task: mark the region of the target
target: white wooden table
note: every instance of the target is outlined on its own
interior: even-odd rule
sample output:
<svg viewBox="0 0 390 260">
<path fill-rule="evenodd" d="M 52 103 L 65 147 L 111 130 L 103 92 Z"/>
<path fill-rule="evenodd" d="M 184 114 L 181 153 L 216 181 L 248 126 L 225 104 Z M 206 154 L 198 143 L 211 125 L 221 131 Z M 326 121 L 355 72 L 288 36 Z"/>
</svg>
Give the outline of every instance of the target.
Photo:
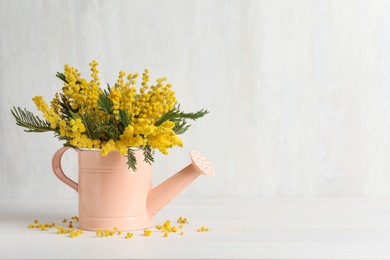
<svg viewBox="0 0 390 260">
<path fill-rule="evenodd" d="M 168 238 L 163 238 L 161 233 L 155 231 L 151 237 L 142 236 L 139 230 L 132 239 L 127 240 L 119 236 L 104 238 L 96 237 L 94 232 L 85 232 L 82 236 L 72 239 L 64 235 L 56 235 L 54 231 L 42 231 L 27 229 L 27 225 L 38 219 L 42 222 L 53 222 L 60 223 L 62 219 L 77 215 L 77 200 L 0 200 L 0 259 L 159 259 L 238 259 L 390 259 L 390 198 L 351 198 L 291 198 L 269 199 L 196 199 L 186 200 L 178 198 L 157 215 L 155 221 L 157 225 L 168 219 L 175 220 L 180 216 L 187 217 L 191 223 L 184 227 L 185 236 L 171 233 Z M 210 232 L 197 233 L 196 229 L 201 226 L 210 227 Z"/>
</svg>

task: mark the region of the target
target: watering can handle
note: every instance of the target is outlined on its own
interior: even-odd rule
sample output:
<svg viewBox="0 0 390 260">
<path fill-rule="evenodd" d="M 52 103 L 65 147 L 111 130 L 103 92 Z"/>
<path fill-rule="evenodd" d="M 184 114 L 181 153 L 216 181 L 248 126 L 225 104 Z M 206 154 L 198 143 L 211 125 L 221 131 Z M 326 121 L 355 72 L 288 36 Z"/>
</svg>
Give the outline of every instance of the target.
<svg viewBox="0 0 390 260">
<path fill-rule="evenodd" d="M 61 164 L 61 159 L 63 154 L 69 149 L 75 149 L 71 147 L 61 147 L 54 155 L 52 161 L 52 166 L 54 174 L 63 182 L 67 185 L 74 189 L 78 192 L 78 184 L 65 175 L 62 169 Z"/>
</svg>

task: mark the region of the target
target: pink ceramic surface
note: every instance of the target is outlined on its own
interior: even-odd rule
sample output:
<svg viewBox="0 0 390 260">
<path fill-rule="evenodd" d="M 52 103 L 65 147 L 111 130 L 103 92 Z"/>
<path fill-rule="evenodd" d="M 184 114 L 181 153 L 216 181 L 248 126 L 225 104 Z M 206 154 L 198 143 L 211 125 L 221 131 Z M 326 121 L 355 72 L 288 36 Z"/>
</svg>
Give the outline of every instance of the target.
<svg viewBox="0 0 390 260">
<path fill-rule="evenodd" d="M 117 152 L 111 152 L 106 156 L 101 156 L 100 150 L 89 150 L 77 149 L 79 164 L 78 184 L 70 179 L 63 173 L 61 165 L 61 158 L 65 151 L 74 148 L 64 147 L 57 151 L 53 157 L 52 164 L 54 173 L 59 179 L 79 193 L 79 228 L 86 230 L 109 229 L 116 227 L 121 230 L 134 230 L 152 227 L 153 216 L 184 188 L 202 173 L 211 176 L 215 174 L 214 169 L 206 158 L 198 152 L 194 151 L 191 152 L 192 163 L 156 187 L 152 189 L 152 166 L 143 161 L 142 150 L 135 150 L 137 161 L 137 168 L 135 172 L 127 168 L 127 158 Z"/>
</svg>

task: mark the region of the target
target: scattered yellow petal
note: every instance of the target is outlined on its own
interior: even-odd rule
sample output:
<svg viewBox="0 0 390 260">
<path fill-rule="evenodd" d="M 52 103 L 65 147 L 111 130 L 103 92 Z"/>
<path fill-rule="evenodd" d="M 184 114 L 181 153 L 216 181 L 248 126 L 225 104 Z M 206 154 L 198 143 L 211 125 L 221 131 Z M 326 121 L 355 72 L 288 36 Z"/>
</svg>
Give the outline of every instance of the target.
<svg viewBox="0 0 390 260">
<path fill-rule="evenodd" d="M 151 236 L 152 232 L 152 230 L 144 230 L 144 236 Z"/>
</svg>

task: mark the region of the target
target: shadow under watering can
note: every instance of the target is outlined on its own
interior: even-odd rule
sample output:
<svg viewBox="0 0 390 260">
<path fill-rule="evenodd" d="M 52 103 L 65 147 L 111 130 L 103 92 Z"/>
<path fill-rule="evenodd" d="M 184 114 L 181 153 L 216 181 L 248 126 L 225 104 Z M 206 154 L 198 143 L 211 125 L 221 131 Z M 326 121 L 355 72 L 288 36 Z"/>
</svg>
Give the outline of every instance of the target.
<svg viewBox="0 0 390 260">
<path fill-rule="evenodd" d="M 79 166 L 78 179 L 79 183 L 74 182 L 64 174 L 61 165 L 61 158 L 65 151 L 75 148 L 63 147 L 54 154 L 52 161 L 53 171 L 60 180 L 78 192 L 79 196 L 79 228 L 85 230 L 111 229 L 115 227 L 122 231 L 150 228 L 153 224 L 153 216 L 158 212 L 183 189 L 201 174 L 213 176 L 215 171 L 212 165 L 201 153 L 194 151 L 190 152 L 192 163 L 157 186 L 152 189 L 152 166 L 143 160 L 143 154 L 141 149 L 134 150 L 137 161 L 137 170 L 133 171 L 127 167 L 127 158 L 115 150 L 106 156 L 102 156 L 99 149 L 77 149 Z"/>
</svg>

